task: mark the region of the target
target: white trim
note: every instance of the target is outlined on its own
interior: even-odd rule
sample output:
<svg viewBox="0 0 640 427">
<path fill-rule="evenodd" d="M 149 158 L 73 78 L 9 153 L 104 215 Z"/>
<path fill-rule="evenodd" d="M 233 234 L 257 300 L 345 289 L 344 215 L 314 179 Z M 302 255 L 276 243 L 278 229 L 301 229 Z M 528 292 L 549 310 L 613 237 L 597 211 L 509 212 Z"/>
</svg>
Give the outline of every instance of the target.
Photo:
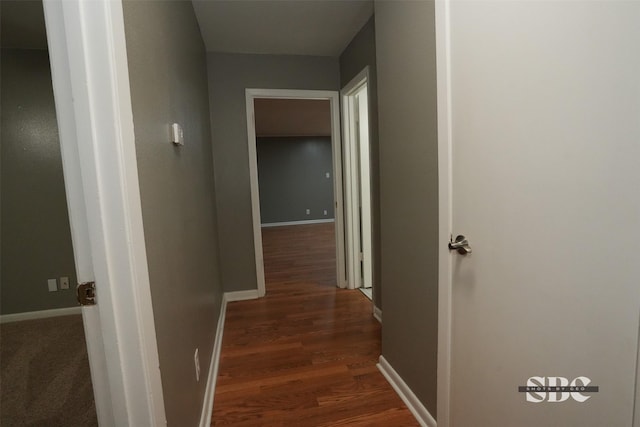
<svg viewBox="0 0 640 427">
<path fill-rule="evenodd" d="M 356 127 L 352 120 L 355 115 L 355 102 L 353 97 L 347 97 L 341 91 L 341 101 L 343 120 L 344 182 L 345 230 L 346 239 L 345 256 L 347 275 L 347 289 L 361 288 L 360 259 L 360 230 L 358 192 L 357 157 L 353 143 L 356 139 Z"/>
<path fill-rule="evenodd" d="M 230 302 L 248 300 L 257 299 L 261 297 L 261 296 L 258 290 L 245 290 L 241 291 L 224 292 L 224 299 L 225 303 Z"/>
<path fill-rule="evenodd" d="M 208 427 L 211 423 L 217 379 L 222 348 L 222 344 L 227 306 L 229 302 L 257 299 L 259 298 L 258 290 L 248 290 L 242 291 L 225 292 L 223 295 L 216 333 L 210 364 L 205 395 L 202 408 L 200 423 L 200 427 Z"/>
<path fill-rule="evenodd" d="M 361 213 L 358 217 L 360 221 L 362 262 L 362 286 L 367 287 L 373 287 L 373 235 L 372 216 L 371 171 L 371 160 L 370 121 L 369 86 L 367 81 L 365 86 L 357 93 L 357 112 L 359 119 L 359 143 L 356 149 L 356 156 L 360 171 L 358 177 L 360 208 Z"/>
<path fill-rule="evenodd" d="M 399 396 L 407 406 L 420 425 L 424 427 L 436 427 L 437 423 L 433 417 L 407 385 L 393 368 L 386 360 L 383 356 L 380 356 L 377 366 L 383 375 Z"/>
<path fill-rule="evenodd" d="M 91 250 L 83 189 L 80 161 L 77 145 L 76 124 L 74 114 L 71 75 L 66 39 L 64 17 L 61 3 L 57 1 L 45 0 L 43 4 L 46 24 L 48 47 L 53 88 L 64 175 L 64 180 L 76 271 L 79 282 L 88 282 L 94 280 Z"/>
<path fill-rule="evenodd" d="M 346 245 L 345 252 L 346 256 L 347 288 L 353 289 L 372 284 L 373 262 L 372 246 L 370 164 L 369 143 L 364 149 L 366 156 L 358 148 L 357 140 L 359 131 L 362 139 L 369 141 L 370 127 L 369 119 L 364 123 L 359 123 L 355 120 L 360 108 L 356 101 L 355 95 L 364 90 L 368 112 L 371 108 L 368 95 L 369 67 L 367 66 L 354 77 L 340 92 L 342 112 L 343 151 L 344 161 L 343 167 L 345 196 L 345 223 Z M 361 174 L 369 176 L 368 182 L 363 181 Z M 362 275 L 362 267 L 366 268 L 363 279 Z M 361 229 L 369 232 L 362 233 L 361 238 Z M 360 195 L 361 190 L 367 193 Z M 366 164 L 362 159 L 367 158 Z"/>
<path fill-rule="evenodd" d="M 345 266 L 343 211 L 342 190 L 342 164 L 340 130 L 339 99 L 338 92 L 334 91 L 282 89 L 257 89 L 247 88 L 245 92 L 247 117 L 248 151 L 251 188 L 251 196 L 257 287 L 259 297 L 265 296 L 264 258 L 262 244 L 259 189 L 258 177 L 254 103 L 254 98 L 299 99 L 314 99 L 329 100 L 331 109 L 333 172 L 336 232 L 335 230 L 336 248 L 337 280 L 338 286 L 342 288 L 346 287 Z"/>
<path fill-rule="evenodd" d="M 73 85 L 71 79 L 71 67 L 67 41 L 65 18 L 62 2 L 48 0 L 43 2 L 54 97 L 64 175 L 64 179 L 76 273 L 79 282 L 90 282 L 95 280 L 83 182 L 73 98 Z M 101 322 L 99 312 L 99 305 L 81 308 L 92 385 L 97 418 L 99 425 L 115 425 L 114 415 Z M 77 22 L 70 21 L 69 28 L 73 22 L 77 28 Z"/>
<path fill-rule="evenodd" d="M 297 221 L 280 222 L 272 223 L 265 223 L 261 224 L 262 229 L 263 228 L 275 227 L 286 226 L 303 225 L 314 224 L 327 223 L 331 223 L 335 222 L 335 217 L 330 219 L 305 220 Z"/>
<path fill-rule="evenodd" d="M 92 267 L 97 289 L 97 307 L 83 309 L 85 322 L 94 317 L 98 319 L 101 329 L 108 389 L 102 392 L 111 396 L 110 412 L 102 415 L 112 420 L 105 424 L 99 410 L 100 424 L 126 426 L 165 426 L 166 421 L 152 306 L 140 201 L 123 13 L 121 0 L 105 2 L 47 0 L 45 7 L 61 11 L 61 22 L 52 22 L 47 12 L 47 25 L 54 24 L 64 29 L 65 37 L 55 42 L 66 45 L 66 52 L 58 45 L 49 53 L 55 57 L 51 65 L 68 62 L 68 69 L 54 74 L 54 91 L 64 90 L 64 73 L 68 73 L 72 95 L 75 140 L 64 138 L 65 150 L 77 153 L 77 167 L 80 173 Z M 72 176 L 69 164 L 64 163 L 65 180 Z M 72 114 L 64 110 L 57 114 Z"/>
<path fill-rule="evenodd" d="M 452 263 L 451 254 L 447 247 L 452 231 L 452 145 L 450 51 L 450 0 L 436 0 L 435 5 L 437 87 L 438 123 L 439 236 L 438 242 L 439 248 L 438 318 L 437 393 L 437 408 L 438 420 L 440 427 L 450 427 L 451 397 L 451 362 L 452 318 Z"/>
<path fill-rule="evenodd" d="M 248 142 L 248 150 L 251 191 L 252 215 L 253 226 L 254 248 L 256 268 L 256 272 L 257 288 L 259 296 L 264 296 L 266 292 L 264 266 L 260 213 L 260 204 L 257 165 L 257 157 L 256 136 L 255 125 L 254 98 L 247 88 L 245 92 L 246 101 Z"/>
<path fill-rule="evenodd" d="M 368 82 L 370 73 L 369 66 L 366 66 L 341 89 L 341 95 L 346 95 L 351 94 L 355 92 L 362 86 Z"/>
<path fill-rule="evenodd" d="M 374 304 L 373 309 L 373 316 L 381 325 L 382 323 L 382 310 L 376 306 Z"/>
<path fill-rule="evenodd" d="M 200 427 L 209 427 L 211 423 L 217 378 L 222 347 L 222 342 L 224 330 L 224 326 L 226 317 L 227 297 L 228 293 L 225 293 L 222 298 L 221 308 L 218 320 L 215 339 L 210 363 L 209 372 L 200 421 Z"/>
<path fill-rule="evenodd" d="M 638 328 L 638 334 L 636 362 L 636 375 L 634 391 L 633 419 L 632 427 L 640 427 L 640 319 L 639 317 Z"/>
<path fill-rule="evenodd" d="M 64 308 L 43 310 L 37 311 L 0 315 L 0 324 L 9 323 L 27 320 L 41 319 L 55 317 L 71 315 L 78 315 L 82 314 L 82 308 L 78 306 L 76 307 L 70 307 Z"/>
</svg>

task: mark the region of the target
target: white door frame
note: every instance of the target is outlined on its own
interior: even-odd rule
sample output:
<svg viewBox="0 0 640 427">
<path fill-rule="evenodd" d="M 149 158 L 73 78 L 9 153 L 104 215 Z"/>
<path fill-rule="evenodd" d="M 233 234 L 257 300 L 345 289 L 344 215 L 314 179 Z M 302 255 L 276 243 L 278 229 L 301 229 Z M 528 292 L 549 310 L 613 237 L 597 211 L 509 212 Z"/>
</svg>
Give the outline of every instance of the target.
<svg viewBox="0 0 640 427">
<path fill-rule="evenodd" d="M 638 346 L 636 360 L 636 370 L 635 393 L 635 401 L 633 417 L 633 427 L 640 427 L 640 404 L 639 400 L 640 396 L 640 319 L 639 317 Z"/>
<path fill-rule="evenodd" d="M 369 68 L 368 65 L 350 81 L 341 91 L 341 100 L 343 124 L 344 171 L 345 193 L 345 221 L 346 245 L 347 287 L 351 289 L 363 287 L 364 282 L 361 272 L 361 261 L 360 257 L 361 249 L 360 241 L 363 240 L 362 255 L 367 280 L 372 281 L 373 260 L 372 247 L 370 165 L 369 144 L 364 147 L 366 154 L 362 152 L 357 143 L 359 129 L 360 139 L 369 141 L 369 122 L 358 124 L 355 118 L 357 110 L 355 95 L 367 86 L 367 103 L 369 103 L 368 96 Z M 359 173 L 363 166 L 367 171 L 363 174 Z M 363 180 L 361 175 L 369 176 L 368 180 Z M 367 105 L 367 113 L 371 108 Z M 360 205 L 362 195 L 362 207 Z"/>
<path fill-rule="evenodd" d="M 452 305 L 452 256 L 447 246 L 452 233 L 452 132 L 451 109 L 450 52 L 450 0 L 437 0 L 435 6 L 436 54 L 437 76 L 438 177 L 439 209 L 439 235 L 438 240 L 439 250 L 438 319 L 437 391 L 437 401 L 438 427 L 450 427 L 451 367 Z"/>
<path fill-rule="evenodd" d="M 102 2 L 89 1 L 45 0 L 44 5 L 55 100 L 60 133 L 62 157 L 77 275 L 80 282 L 95 281 L 97 290 L 97 306 L 83 308 L 89 358 L 99 424 L 103 426 L 157 426 L 166 424 L 143 229 L 138 179 L 122 5 L 121 0 Z"/>
<path fill-rule="evenodd" d="M 287 99 L 306 99 L 329 100 L 331 112 L 332 145 L 335 223 L 337 278 L 337 283 L 340 288 L 346 288 L 345 261 L 342 185 L 342 169 L 339 106 L 338 92 L 334 91 L 278 89 L 245 89 L 246 101 L 249 164 L 251 188 L 251 196 L 253 227 L 258 292 L 259 298 L 266 294 L 264 267 L 264 261 L 262 241 L 257 156 L 255 123 L 254 100 L 258 98 Z"/>
</svg>

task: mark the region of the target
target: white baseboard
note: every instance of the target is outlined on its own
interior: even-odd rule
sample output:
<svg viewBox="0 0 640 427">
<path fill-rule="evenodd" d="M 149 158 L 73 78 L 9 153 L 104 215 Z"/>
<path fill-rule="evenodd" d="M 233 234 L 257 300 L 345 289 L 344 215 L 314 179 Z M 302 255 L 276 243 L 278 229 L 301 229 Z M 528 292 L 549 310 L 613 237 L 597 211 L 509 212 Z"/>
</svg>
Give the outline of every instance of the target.
<svg viewBox="0 0 640 427">
<path fill-rule="evenodd" d="M 75 307 L 71 307 L 65 308 L 44 310 L 38 311 L 19 313 L 0 315 L 0 324 L 20 321 L 62 316 L 81 314 L 82 312 L 82 307 L 77 306 Z"/>
<path fill-rule="evenodd" d="M 373 308 L 373 316 L 381 325 L 382 323 L 382 310 L 375 306 Z"/>
<path fill-rule="evenodd" d="M 379 361 L 377 365 L 380 371 L 409 409 L 421 426 L 426 427 L 436 427 L 437 425 L 436 421 L 407 385 L 393 368 L 386 360 L 383 356 L 380 356 Z"/>
<path fill-rule="evenodd" d="M 273 227 L 299 225 L 315 224 L 335 222 L 335 219 L 330 219 L 307 220 L 295 221 L 284 222 L 270 223 L 264 223 L 260 226 L 264 228 Z"/>
<path fill-rule="evenodd" d="M 245 290 L 241 291 L 225 292 L 224 295 L 226 302 L 238 301 L 255 299 L 259 298 L 259 293 L 257 289 L 253 290 Z"/>
<path fill-rule="evenodd" d="M 247 290 L 243 291 L 224 292 L 221 307 L 210 364 L 204 400 L 201 414 L 200 427 L 209 427 L 211 422 L 218 371 L 226 316 L 226 311 L 228 302 L 255 299 L 259 298 L 258 290 Z"/>
<path fill-rule="evenodd" d="M 211 423 L 215 390 L 219 365 L 224 327 L 226 315 L 227 300 L 226 295 L 223 295 L 220 313 L 217 326 L 213 350 L 212 352 L 204 400 L 201 414 L 200 427 L 209 427 Z"/>
</svg>

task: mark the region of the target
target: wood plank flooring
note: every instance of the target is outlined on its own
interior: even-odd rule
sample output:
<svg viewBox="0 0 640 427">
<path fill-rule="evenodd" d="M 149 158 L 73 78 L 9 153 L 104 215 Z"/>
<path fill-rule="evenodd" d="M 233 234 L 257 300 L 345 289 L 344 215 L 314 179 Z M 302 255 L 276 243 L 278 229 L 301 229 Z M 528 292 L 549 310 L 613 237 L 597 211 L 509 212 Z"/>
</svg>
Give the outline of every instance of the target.
<svg viewBox="0 0 640 427">
<path fill-rule="evenodd" d="M 258 300 L 228 303 L 219 371 L 211 426 L 417 426 L 415 419 L 378 370 L 376 364 L 381 351 L 380 325 L 373 319 L 371 302 L 359 291 L 337 289 L 335 285 L 335 254 L 333 223 L 267 228 L 263 229 L 263 240 L 267 296 Z"/>
</svg>

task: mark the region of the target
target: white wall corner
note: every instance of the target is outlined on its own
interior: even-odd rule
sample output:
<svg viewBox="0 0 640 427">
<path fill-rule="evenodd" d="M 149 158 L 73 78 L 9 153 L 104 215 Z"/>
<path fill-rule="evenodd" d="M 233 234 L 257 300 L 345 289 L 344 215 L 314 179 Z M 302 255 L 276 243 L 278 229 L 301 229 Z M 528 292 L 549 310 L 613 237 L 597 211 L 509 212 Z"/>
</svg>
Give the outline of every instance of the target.
<svg viewBox="0 0 640 427">
<path fill-rule="evenodd" d="M 437 424 L 434 418 L 419 400 L 409 387 L 383 356 L 380 356 L 377 366 L 378 368 L 399 396 L 407 406 L 418 422 L 423 427 L 436 427 Z"/>
<path fill-rule="evenodd" d="M 382 323 L 382 310 L 376 306 L 374 306 L 373 309 L 373 316 L 381 325 Z"/>
<path fill-rule="evenodd" d="M 212 413 L 219 365 L 226 313 L 227 301 L 226 294 L 224 294 L 222 299 L 221 308 L 218 320 L 215 338 L 209 369 L 205 394 L 202 406 L 201 417 L 199 427 L 209 427 L 211 424 Z"/>
<path fill-rule="evenodd" d="M 256 299 L 260 297 L 259 290 L 255 289 L 253 290 L 248 290 L 228 292 L 224 292 L 224 298 L 225 302 L 241 301 L 246 300 Z"/>
</svg>

